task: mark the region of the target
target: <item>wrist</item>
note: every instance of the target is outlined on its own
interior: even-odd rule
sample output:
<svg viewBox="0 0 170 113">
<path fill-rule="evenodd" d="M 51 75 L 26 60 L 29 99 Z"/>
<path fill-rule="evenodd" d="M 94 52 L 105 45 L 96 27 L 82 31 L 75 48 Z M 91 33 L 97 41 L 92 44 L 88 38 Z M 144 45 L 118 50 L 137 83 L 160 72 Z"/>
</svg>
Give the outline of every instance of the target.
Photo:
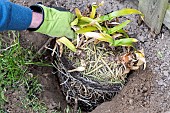
<svg viewBox="0 0 170 113">
<path fill-rule="evenodd" d="M 32 12 L 32 20 L 30 25 L 29 28 L 38 28 L 41 24 L 43 20 L 43 14 L 35 12 Z"/>
</svg>

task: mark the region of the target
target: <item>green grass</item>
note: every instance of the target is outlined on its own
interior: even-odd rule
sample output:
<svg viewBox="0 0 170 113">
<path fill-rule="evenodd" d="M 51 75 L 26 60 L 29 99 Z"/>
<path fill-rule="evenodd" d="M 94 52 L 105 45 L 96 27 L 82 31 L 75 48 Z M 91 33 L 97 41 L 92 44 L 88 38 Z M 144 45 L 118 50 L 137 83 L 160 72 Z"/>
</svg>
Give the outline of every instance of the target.
<svg viewBox="0 0 170 113">
<path fill-rule="evenodd" d="M 2 41 L 0 38 L 0 113 L 2 113 L 6 111 L 5 105 L 10 101 L 11 101 L 11 97 L 9 96 L 11 92 L 17 92 L 18 94 L 16 98 L 19 100 L 16 104 L 19 107 L 27 111 L 31 111 L 45 113 L 47 109 L 45 105 L 42 101 L 39 100 L 38 96 L 42 90 L 41 84 L 38 82 L 37 78 L 32 75 L 30 74 L 32 73 L 28 73 L 28 64 L 35 64 L 32 60 L 34 57 L 33 53 L 29 50 L 22 48 L 19 43 L 19 37 L 18 33 L 10 32 L 8 34 L 9 39 L 10 38 L 14 40 L 8 44 L 3 44 L 6 42 L 2 42 L 3 38 Z"/>
<path fill-rule="evenodd" d="M 82 113 L 81 109 L 76 110 L 75 112 L 73 107 L 72 109 L 70 106 L 68 106 L 64 109 L 64 113 Z M 61 113 L 60 111 L 59 113 Z"/>
<path fill-rule="evenodd" d="M 20 109 L 20 112 L 34 113 L 47 113 L 49 109 L 48 108 L 44 102 L 44 101 L 39 98 L 39 96 L 43 90 L 41 85 L 39 82 L 37 77 L 33 75 L 34 74 L 29 71 L 29 67 L 34 65 L 35 66 L 51 66 L 50 64 L 44 63 L 42 59 L 38 58 L 41 57 L 36 55 L 32 52 L 32 48 L 28 49 L 24 49 L 20 44 L 19 41 L 19 37 L 20 37 L 18 32 L 11 31 L 7 33 L 0 33 L 0 113 L 7 113 L 7 108 L 13 106 L 12 110 Z M 68 106 L 69 107 L 65 108 L 64 112 L 67 113 L 73 112 L 73 109 Z M 61 111 L 57 110 L 53 109 L 55 110 L 51 110 L 50 109 L 51 113 L 62 113 Z M 19 100 L 15 103 L 13 98 Z M 81 113 L 81 110 L 78 110 L 78 113 Z M 32 59 L 37 59 L 35 63 L 35 60 Z M 15 94 L 17 95 L 12 95 Z M 11 104 L 12 101 L 12 106 Z M 16 111 L 11 111 L 14 112 Z"/>
</svg>

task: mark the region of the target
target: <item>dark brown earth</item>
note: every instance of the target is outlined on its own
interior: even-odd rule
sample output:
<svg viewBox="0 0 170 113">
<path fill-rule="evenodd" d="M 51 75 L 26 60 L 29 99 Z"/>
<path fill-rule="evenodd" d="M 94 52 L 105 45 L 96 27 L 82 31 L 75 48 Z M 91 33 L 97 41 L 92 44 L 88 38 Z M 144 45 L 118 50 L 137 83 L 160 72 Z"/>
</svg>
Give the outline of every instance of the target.
<svg viewBox="0 0 170 113">
<path fill-rule="evenodd" d="M 150 35 L 152 34 L 149 29 L 144 23 L 140 25 L 138 23 L 138 16 L 132 16 L 128 16 L 127 18 L 132 20 L 133 22 L 126 28 L 129 32 L 130 36 L 135 37 L 140 41 L 138 47 L 140 48 L 144 48 L 146 56 L 147 64 L 147 68 L 144 70 L 141 69 L 133 73 L 129 76 L 128 81 L 120 93 L 115 96 L 110 102 L 106 102 L 96 108 L 92 113 L 170 113 L 170 53 L 170 32 L 164 25 L 160 34 L 156 36 Z M 65 100 L 60 90 L 58 82 L 56 77 L 52 73 L 52 68 L 46 67 L 36 67 L 31 69 L 34 75 L 37 75 L 43 86 L 44 91 L 41 96 L 42 100 L 44 100 L 50 110 L 48 111 L 50 112 L 61 104 L 63 110 L 66 105 Z M 32 33 L 24 30 L 21 34 L 20 41 L 23 47 L 27 48 L 33 45 L 35 51 L 38 51 L 46 41 L 47 41 L 48 37 L 37 33 Z M 99 9 L 99 12 L 103 14 L 120 9 L 127 7 L 130 8 L 137 8 L 138 0 L 105 0 L 105 6 Z M 72 11 L 76 6 L 82 10 L 83 10 L 84 6 L 91 3 L 96 0 L 55 0 L 57 1 L 51 0 L 40 0 L 48 5 L 55 5 L 62 6 Z M 15 2 L 28 6 L 35 3 L 39 0 L 15 0 Z"/>
</svg>

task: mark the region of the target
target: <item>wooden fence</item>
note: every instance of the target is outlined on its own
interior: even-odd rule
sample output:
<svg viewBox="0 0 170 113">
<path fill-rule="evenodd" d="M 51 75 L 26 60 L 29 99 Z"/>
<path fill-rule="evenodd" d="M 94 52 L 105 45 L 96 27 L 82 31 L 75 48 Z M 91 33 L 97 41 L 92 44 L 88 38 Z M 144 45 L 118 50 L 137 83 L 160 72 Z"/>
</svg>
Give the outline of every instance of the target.
<svg viewBox="0 0 170 113">
<path fill-rule="evenodd" d="M 144 20 L 147 25 L 152 29 L 150 30 L 156 34 L 159 34 L 161 30 L 162 24 L 165 24 L 170 30 L 170 5 L 168 4 L 168 0 L 139 0 L 139 9 L 143 14 L 144 12 L 145 17 Z"/>
</svg>

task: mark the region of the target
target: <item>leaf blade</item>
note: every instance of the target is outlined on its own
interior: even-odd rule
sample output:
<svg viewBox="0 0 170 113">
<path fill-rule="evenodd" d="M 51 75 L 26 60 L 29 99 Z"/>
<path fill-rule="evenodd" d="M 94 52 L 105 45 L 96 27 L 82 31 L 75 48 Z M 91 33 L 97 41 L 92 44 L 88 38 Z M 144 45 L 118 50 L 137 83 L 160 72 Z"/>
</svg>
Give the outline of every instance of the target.
<svg viewBox="0 0 170 113">
<path fill-rule="evenodd" d="M 90 26 L 86 26 L 88 27 L 81 28 L 75 32 L 81 34 L 88 32 L 90 32 L 98 30 L 96 27 Z"/>
<path fill-rule="evenodd" d="M 114 43 L 114 40 L 110 35 L 103 33 L 89 32 L 83 34 L 87 37 L 92 37 L 101 41 L 108 42 L 111 44 Z"/>
<path fill-rule="evenodd" d="M 134 14 L 139 14 L 143 16 L 143 14 L 138 10 L 129 8 L 125 8 L 117 11 L 115 11 L 106 15 L 104 15 L 97 19 L 99 23 L 100 22 L 107 21 L 107 20 L 111 20 L 117 17 L 129 15 Z"/>
<path fill-rule="evenodd" d="M 77 17 L 76 19 L 71 22 L 71 27 L 77 25 L 79 20 L 78 19 Z"/>
<path fill-rule="evenodd" d="M 116 40 L 115 41 L 113 45 L 114 46 L 133 46 L 133 43 L 139 41 L 137 39 L 133 38 L 126 38 L 122 39 Z"/>
<path fill-rule="evenodd" d="M 108 34 L 112 34 L 120 30 L 126 26 L 128 26 L 126 25 L 130 23 L 130 20 L 126 20 L 126 21 L 112 28 L 107 31 Z"/>
<path fill-rule="evenodd" d="M 77 8 L 75 8 L 75 12 L 78 19 L 79 19 L 83 16 L 82 15 L 79 9 Z"/>
<path fill-rule="evenodd" d="M 100 24 L 94 19 L 87 17 L 82 17 L 81 16 L 80 21 L 83 21 L 87 23 L 88 24 L 84 24 L 84 28 L 86 26 L 94 26 L 98 28 L 98 30 L 102 30 L 102 28 Z"/>
<path fill-rule="evenodd" d="M 68 48 L 74 52 L 76 52 L 76 47 L 71 43 L 73 42 L 69 41 L 66 37 L 62 37 L 59 39 L 57 39 L 57 41 L 63 44 L 68 47 Z"/>
<path fill-rule="evenodd" d="M 90 18 L 94 19 L 94 18 L 96 14 L 96 9 L 99 7 L 96 5 L 92 5 L 92 10 L 90 14 Z"/>
</svg>

